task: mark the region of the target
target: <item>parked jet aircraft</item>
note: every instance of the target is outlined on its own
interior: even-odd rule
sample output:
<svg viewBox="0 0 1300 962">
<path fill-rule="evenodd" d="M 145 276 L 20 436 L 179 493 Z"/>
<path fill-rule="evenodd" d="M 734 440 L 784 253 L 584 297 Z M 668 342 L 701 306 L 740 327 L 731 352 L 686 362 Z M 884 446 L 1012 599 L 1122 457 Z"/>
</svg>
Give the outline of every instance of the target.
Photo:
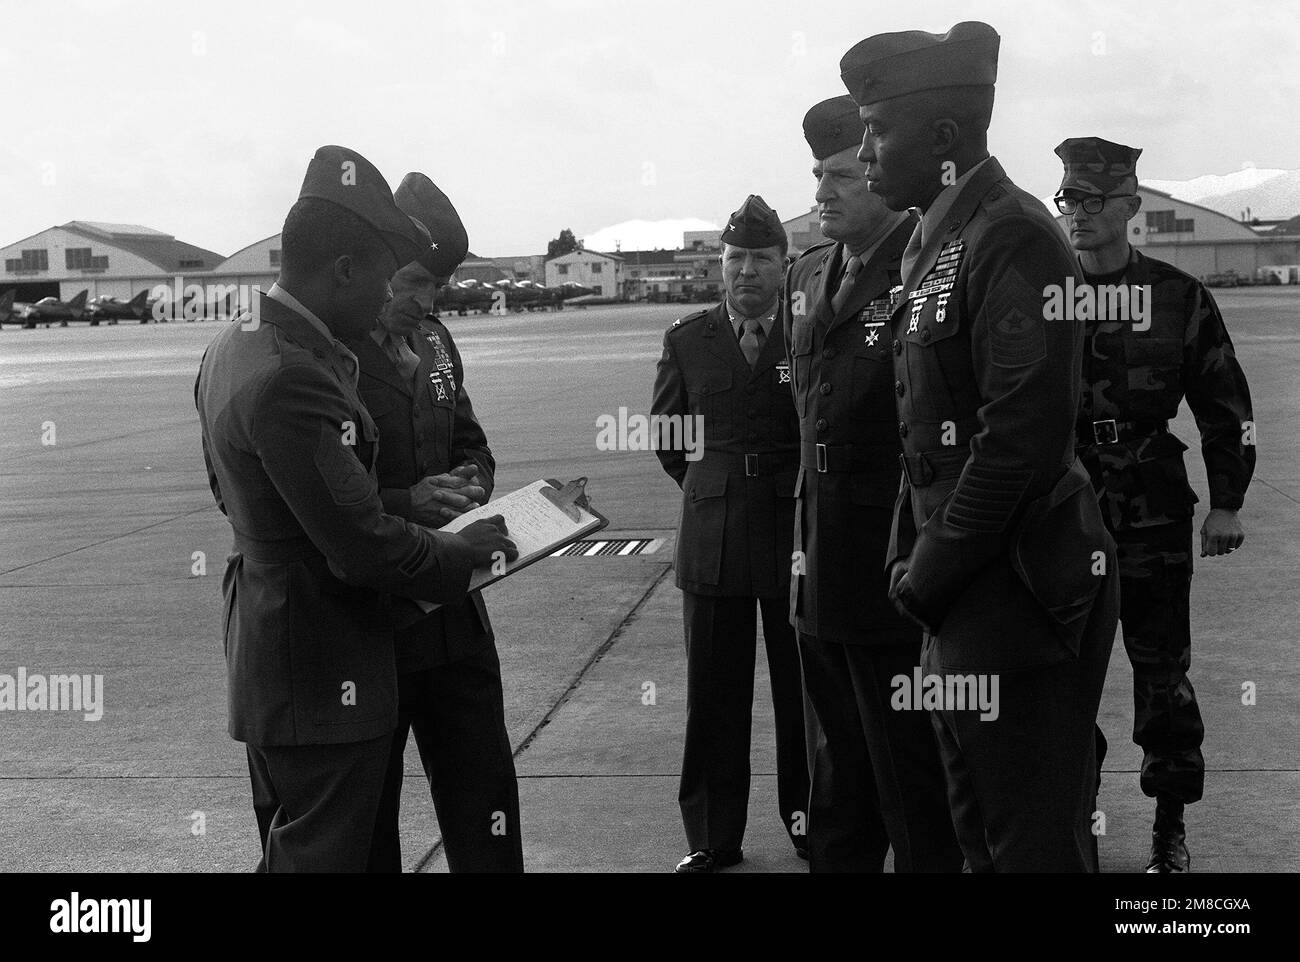
<svg viewBox="0 0 1300 962">
<path fill-rule="evenodd" d="M 67 326 L 68 320 L 84 320 L 87 313 L 86 302 L 89 289 L 85 289 L 68 302 L 64 302 L 54 297 L 45 297 L 25 307 L 22 314 L 25 328 L 34 328 L 37 322 L 48 324 L 53 321 L 59 321 L 61 326 Z"/>
<path fill-rule="evenodd" d="M 138 292 L 130 301 L 124 302 L 113 296 L 102 295 L 92 299 L 89 306 L 92 327 L 96 325 L 103 319 L 115 324 L 118 319 L 133 319 L 144 320 L 148 318 L 149 302 L 149 289 Z"/>
</svg>

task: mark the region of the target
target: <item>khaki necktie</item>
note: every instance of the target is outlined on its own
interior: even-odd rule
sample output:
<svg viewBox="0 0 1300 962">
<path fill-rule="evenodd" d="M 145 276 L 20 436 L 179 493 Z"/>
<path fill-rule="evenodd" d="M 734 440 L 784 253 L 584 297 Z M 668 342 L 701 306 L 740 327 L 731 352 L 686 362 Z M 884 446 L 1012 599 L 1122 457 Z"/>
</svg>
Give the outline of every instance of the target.
<svg viewBox="0 0 1300 962">
<path fill-rule="evenodd" d="M 742 324 L 742 335 L 739 341 L 740 347 L 751 369 L 755 366 L 761 350 L 762 327 L 758 319 L 743 319 Z"/>
<path fill-rule="evenodd" d="M 409 346 L 404 338 L 390 332 L 385 342 L 386 351 L 404 381 L 410 382 L 419 366 L 419 357 Z"/>
<path fill-rule="evenodd" d="M 842 281 L 831 302 L 833 314 L 838 315 L 843 306 L 848 299 L 855 283 L 856 276 L 862 265 L 862 260 L 856 255 L 852 255 L 847 262 Z"/>
<path fill-rule="evenodd" d="M 923 244 L 922 231 L 922 223 L 919 219 L 905 249 L 901 264 L 902 274 L 901 278 L 905 286 L 909 283 L 909 279 L 920 255 Z"/>
</svg>

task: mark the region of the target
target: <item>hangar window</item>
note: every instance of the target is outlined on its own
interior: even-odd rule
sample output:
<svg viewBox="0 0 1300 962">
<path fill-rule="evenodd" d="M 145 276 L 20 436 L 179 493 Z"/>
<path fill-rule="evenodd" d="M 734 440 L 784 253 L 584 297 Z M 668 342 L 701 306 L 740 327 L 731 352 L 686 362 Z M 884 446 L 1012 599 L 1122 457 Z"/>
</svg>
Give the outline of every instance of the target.
<svg viewBox="0 0 1300 962">
<path fill-rule="evenodd" d="M 48 251 L 44 249 L 23 249 L 20 258 L 6 258 L 6 271 L 13 272 L 46 271 L 49 269 L 48 262 Z"/>
<path fill-rule="evenodd" d="M 180 259 L 178 263 L 179 268 L 183 269 L 192 268 L 202 268 L 205 262 L 201 259 Z"/>
<path fill-rule="evenodd" d="M 1168 233 L 1176 231 L 1176 223 L 1175 212 L 1171 210 L 1165 211 L 1148 211 L 1146 215 L 1146 222 L 1148 231 L 1154 233 Z"/>
<path fill-rule="evenodd" d="M 67 269 L 79 269 L 83 270 L 100 269 L 108 269 L 108 255 L 93 256 L 90 248 L 68 248 L 65 252 L 65 261 Z"/>
<path fill-rule="evenodd" d="M 561 275 L 566 275 L 569 273 L 567 264 L 557 265 L 557 273 Z"/>
<path fill-rule="evenodd" d="M 592 274 L 598 274 L 602 273 L 603 268 L 603 264 L 599 263 L 592 263 L 590 266 Z"/>
<path fill-rule="evenodd" d="M 271 249 L 269 252 L 269 262 L 272 267 L 279 267 L 281 262 L 281 249 Z"/>
<path fill-rule="evenodd" d="M 1190 233 L 1194 232 L 1194 219 L 1179 219 L 1175 221 L 1175 232 L 1180 233 Z"/>
</svg>

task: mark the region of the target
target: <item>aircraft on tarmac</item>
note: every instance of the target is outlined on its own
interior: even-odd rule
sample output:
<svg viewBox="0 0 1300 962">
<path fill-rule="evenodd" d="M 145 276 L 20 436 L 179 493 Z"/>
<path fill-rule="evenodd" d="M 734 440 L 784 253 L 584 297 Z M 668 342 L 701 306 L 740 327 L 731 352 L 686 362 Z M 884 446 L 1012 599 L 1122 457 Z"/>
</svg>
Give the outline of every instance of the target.
<svg viewBox="0 0 1300 962">
<path fill-rule="evenodd" d="M 518 308 L 531 309 L 543 296 L 546 288 L 531 281 L 515 281 L 508 279 L 503 279 L 492 283 L 495 289 L 504 293 L 506 298 L 505 305 L 507 310 Z"/>
<path fill-rule="evenodd" d="M 558 287 L 550 288 L 545 288 L 546 295 L 543 301 L 547 304 L 555 304 L 557 309 L 561 309 L 565 300 L 598 294 L 597 290 L 574 282 L 566 282 Z"/>
<path fill-rule="evenodd" d="M 67 326 L 68 320 L 84 320 L 87 312 L 86 303 L 89 289 L 84 289 L 69 302 L 61 301 L 54 297 L 45 297 L 25 307 L 21 315 L 24 323 L 24 328 L 34 328 L 37 322 L 44 322 L 48 328 L 50 322 L 59 321 L 61 326 Z"/>
<path fill-rule="evenodd" d="M 439 291 L 434 306 L 456 311 L 462 317 L 469 309 L 496 313 L 543 308 L 562 309 L 564 301 L 597 293 L 594 289 L 570 282 L 557 287 L 547 287 L 532 281 L 514 281 L 506 279 L 488 283 L 471 279 L 457 283 L 444 285 Z"/>
<path fill-rule="evenodd" d="M 434 308 L 442 307 L 463 316 L 467 310 L 481 310 L 485 312 L 491 308 L 495 302 L 500 302 L 495 297 L 495 288 L 472 279 L 456 283 L 448 283 L 440 288 L 434 302 Z"/>
<path fill-rule="evenodd" d="M 92 299 L 89 304 L 89 310 L 92 326 L 96 326 L 102 319 L 114 324 L 119 319 L 137 319 L 145 322 L 149 316 L 149 289 L 139 291 L 130 301 L 124 302 L 113 296 L 101 295 Z"/>
</svg>

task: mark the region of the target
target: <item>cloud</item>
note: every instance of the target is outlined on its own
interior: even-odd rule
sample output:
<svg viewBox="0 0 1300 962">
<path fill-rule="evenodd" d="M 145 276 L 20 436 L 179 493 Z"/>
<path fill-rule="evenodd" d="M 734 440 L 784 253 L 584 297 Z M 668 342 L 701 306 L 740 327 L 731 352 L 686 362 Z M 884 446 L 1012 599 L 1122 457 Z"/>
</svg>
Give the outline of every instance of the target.
<svg viewBox="0 0 1300 962">
<path fill-rule="evenodd" d="M 632 250 L 675 249 L 682 246 L 684 231 L 719 230 L 716 223 L 696 218 L 680 218 L 654 221 L 632 220 L 613 225 L 591 233 L 582 238 L 585 249 L 612 253 L 615 249 Z"/>
</svg>

